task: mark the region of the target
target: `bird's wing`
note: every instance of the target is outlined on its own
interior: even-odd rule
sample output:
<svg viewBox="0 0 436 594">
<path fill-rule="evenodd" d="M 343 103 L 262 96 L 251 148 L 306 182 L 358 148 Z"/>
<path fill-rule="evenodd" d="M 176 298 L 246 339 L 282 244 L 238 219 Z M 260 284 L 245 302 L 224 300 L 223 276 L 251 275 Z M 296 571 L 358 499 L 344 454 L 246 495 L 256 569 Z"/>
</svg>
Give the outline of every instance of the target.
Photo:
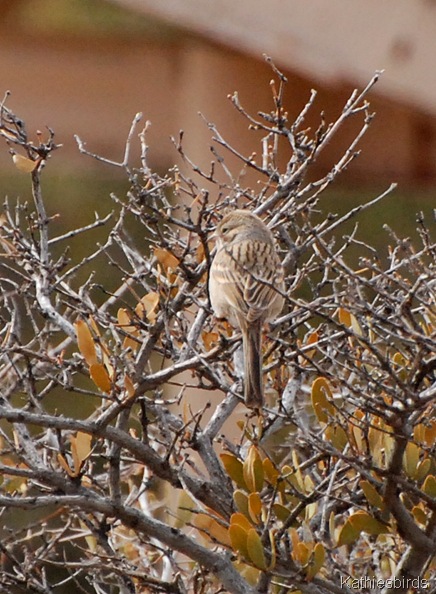
<svg viewBox="0 0 436 594">
<path fill-rule="evenodd" d="M 250 240 L 240 242 L 224 248 L 216 255 L 213 265 L 215 277 L 217 282 L 225 293 L 228 304 L 234 310 L 238 320 L 241 316 L 249 323 L 265 316 L 265 312 L 269 311 L 272 301 L 278 296 L 277 289 L 282 288 L 283 278 L 281 264 L 272 246 L 263 242 Z"/>
</svg>

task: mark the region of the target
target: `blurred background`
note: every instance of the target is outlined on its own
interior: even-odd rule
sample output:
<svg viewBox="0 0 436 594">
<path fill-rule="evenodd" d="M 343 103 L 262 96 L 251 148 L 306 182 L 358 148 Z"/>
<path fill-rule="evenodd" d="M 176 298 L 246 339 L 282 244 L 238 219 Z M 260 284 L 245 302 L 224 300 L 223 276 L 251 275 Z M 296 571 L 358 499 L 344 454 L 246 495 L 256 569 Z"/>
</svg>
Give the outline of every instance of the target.
<svg viewBox="0 0 436 594">
<path fill-rule="evenodd" d="M 289 79 L 285 100 L 291 119 L 299 113 L 314 87 L 319 93 L 307 125 L 318 126 L 321 110 L 331 122 L 340 112 L 354 87 L 364 88 L 376 70 L 386 70 L 369 97 L 376 117 L 360 146 L 362 153 L 336 185 L 331 199 L 336 209 L 384 190 L 391 181 L 399 182 L 399 188 L 382 207 L 388 219 L 413 233 L 415 212 L 423 210 L 429 215 L 433 205 L 436 180 L 436 4 L 435 0 L 387 0 L 381 2 L 351 3 L 347 0 L 321 0 L 302 3 L 297 0 L 213 0 L 110 0 L 0 0 L 0 93 L 11 92 L 6 104 L 25 121 L 31 134 L 50 125 L 63 147 L 54 156 L 46 172 L 46 192 L 53 209 L 61 211 L 67 220 L 72 214 L 86 217 L 96 209 L 102 214 L 110 210 L 109 192 L 128 188 L 122 172 L 79 154 L 73 135 L 78 134 L 90 150 L 111 159 L 122 160 L 126 136 L 135 113 L 141 111 L 152 124 L 149 134 L 151 167 L 163 172 L 178 160 L 170 138 L 185 130 L 184 148 L 193 161 L 209 169 L 211 134 L 199 113 L 216 125 L 224 137 L 244 154 L 259 149 L 258 140 L 226 97 L 237 89 L 242 105 L 252 114 L 272 109 L 270 84 L 272 72 L 261 55 L 269 54 Z M 6 146 L 0 146 L 0 187 L 3 195 L 29 194 L 29 178 L 15 170 Z M 313 176 L 326 174 L 357 131 L 356 122 L 349 122 L 326 151 L 322 153 L 312 171 Z M 375 234 L 381 225 L 379 210 L 370 210 L 366 224 Z"/>
</svg>

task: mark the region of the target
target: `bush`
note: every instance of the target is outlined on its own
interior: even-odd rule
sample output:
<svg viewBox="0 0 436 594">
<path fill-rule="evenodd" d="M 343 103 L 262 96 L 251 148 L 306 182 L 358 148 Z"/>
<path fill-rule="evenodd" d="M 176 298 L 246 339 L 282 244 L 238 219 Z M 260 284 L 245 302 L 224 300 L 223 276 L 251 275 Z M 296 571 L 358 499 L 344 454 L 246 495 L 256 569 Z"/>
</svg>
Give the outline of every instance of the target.
<svg viewBox="0 0 436 594">
<path fill-rule="evenodd" d="M 436 358 L 435 246 L 422 215 L 418 215 L 419 246 L 392 233 L 388 259 L 383 259 L 358 235 L 357 224 L 349 235 L 338 237 L 341 226 L 386 196 L 390 190 L 340 216 L 321 212 L 323 193 L 351 163 L 372 118 L 366 97 L 378 76 L 360 93 L 354 91 L 337 120 L 314 131 L 303 128 L 316 96 L 314 92 L 294 122 L 289 122 L 282 103 L 286 78 L 274 66 L 273 111 L 253 117 L 242 108 L 236 94 L 230 99 L 252 128 L 263 133 L 260 156 L 244 156 L 226 142 L 212 124 L 214 162 L 207 172 L 188 160 L 180 138 L 174 142 L 184 164 L 161 176 L 148 168 L 147 124 L 136 137 L 140 116 L 133 120 L 123 162 L 110 164 L 125 171 L 131 187 L 125 197 L 113 196 L 113 213 L 56 237 L 43 200 L 42 170 L 55 146 L 53 133 L 33 144 L 18 116 L 2 105 L 0 132 L 10 147 L 16 166 L 31 177 L 34 207 L 6 202 L 0 226 L 2 299 L 0 501 L 3 511 L 1 587 L 8 592 L 109 592 L 290 592 L 315 593 L 354 591 L 408 592 L 434 581 L 436 540 L 435 376 Z M 214 253 L 210 237 L 224 209 L 247 206 L 265 219 L 279 240 L 286 273 L 286 308 L 264 338 L 264 375 L 268 404 L 259 416 L 246 409 L 241 401 L 240 336 L 227 325 L 214 321 L 207 296 L 207 271 Z M 339 161 L 319 180 L 306 182 L 306 174 L 341 126 L 350 118 L 361 119 L 361 128 Z M 102 226 L 106 238 L 77 263 L 68 251 L 69 242 Z M 226 151 L 237 157 L 243 169 L 255 172 L 262 190 L 241 186 L 226 164 Z M 142 160 L 136 167 L 130 161 L 130 146 L 139 138 Z M 228 427 L 237 406 L 241 421 L 233 432 Z M 90 154 L 79 138 L 79 150 L 108 164 L 105 158 Z M 282 169 L 280 150 L 292 153 Z M 194 407 L 192 397 L 199 394 L 203 405 Z M 136 240 L 139 228 L 148 245 Z"/>
</svg>

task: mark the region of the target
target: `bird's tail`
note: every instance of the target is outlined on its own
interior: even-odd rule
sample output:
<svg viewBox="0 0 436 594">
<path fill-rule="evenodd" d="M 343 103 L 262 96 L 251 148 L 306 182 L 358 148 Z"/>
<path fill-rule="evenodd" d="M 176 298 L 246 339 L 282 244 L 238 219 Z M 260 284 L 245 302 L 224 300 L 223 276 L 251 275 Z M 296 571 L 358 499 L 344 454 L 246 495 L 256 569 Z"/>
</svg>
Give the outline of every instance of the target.
<svg viewBox="0 0 436 594">
<path fill-rule="evenodd" d="M 263 405 L 262 359 L 261 344 L 261 334 L 262 326 L 261 321 L 256 320 L 247 325 L 247 329 L 244 333 L 243 347 L 244 353 L 244 393 L 245 403 L 247 407 L 255 409 L 261 409 Z"/>
</svg>

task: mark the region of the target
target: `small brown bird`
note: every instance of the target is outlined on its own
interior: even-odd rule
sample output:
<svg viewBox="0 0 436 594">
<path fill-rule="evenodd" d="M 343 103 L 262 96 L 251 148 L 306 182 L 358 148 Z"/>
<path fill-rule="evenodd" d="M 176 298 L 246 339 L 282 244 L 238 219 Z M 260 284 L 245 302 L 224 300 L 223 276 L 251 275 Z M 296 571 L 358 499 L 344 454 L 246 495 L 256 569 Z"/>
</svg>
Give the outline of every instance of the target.
<svg viewBox="0 0 436 594">
<path fill-rule="evenodd" d="M 247 407 L 260 409 L 263 405 L 261 335 L 263 325 L 277 316 L 283 308 L 284 276 L 283 268 L 277 253 L 277 246 L 272 233 L 261 219 L 252 213 L 242 210 L 235 210 L 224 217 L 216 229 L 217 251 L 211 266 L 209 276 L 209 291 L 212 308 L 218 318 L 226 318 L 232 326 L 241 330 L 243 342 L 244 364 L 244 398 Z"/>
</svg>

